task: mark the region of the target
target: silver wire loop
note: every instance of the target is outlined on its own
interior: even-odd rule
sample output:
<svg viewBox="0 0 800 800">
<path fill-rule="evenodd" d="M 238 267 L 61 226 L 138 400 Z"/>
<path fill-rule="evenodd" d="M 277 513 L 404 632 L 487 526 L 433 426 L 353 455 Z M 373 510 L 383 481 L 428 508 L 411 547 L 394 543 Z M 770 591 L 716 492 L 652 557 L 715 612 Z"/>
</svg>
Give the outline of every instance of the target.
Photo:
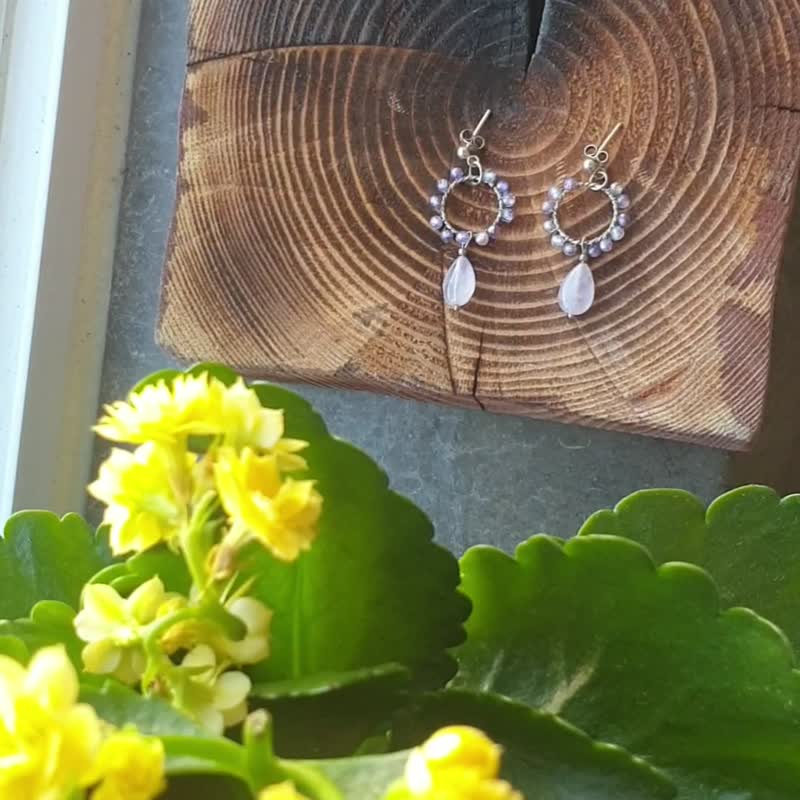
<svg viewBox="0 0 800 800">
<path fill-rule="evenodd" d="M 472 153 L 467 159 L 467 163 L 469 168 L 467 176 L 467 181 L 473 185 L 478 185 L 482 182 L 483 174 L 482 164 L 478 156 Z"/>
<path fill-rule="evenodd" d="M 609 180 L 607 172 L 603 168 L 598 168 L 592 173 L 588 182 L 588 188 L 595 192 L 600 191 L 606 187 Z"/>
<path fill-rule="evenodd" d="M 604 182 L 594 185 L 590 180 L 584 183 L 576 181 L 574 187 L 563 191 L 558 199 L 553 201 L 553 209 L 550 216 L 553 224 L 553 233 L 563 237 L 564 242 L 572 244 L 583 252 L 588 250 L 588 247 L 599 242 L 610 235 L 612 229 L 619 225 L 619 217 L 623 210 L 619 205 L 619 196 L 607 186 L 608 177 L 603 170 Z M 605 194 L 611 206 L 611 216 L 609 221 L 602 231 L 591 236 L 572 237 L 563 227 L 559 217 L 559 211 L 568 201 L 569 196 L 582 189 L 588 189 Z"/>
</svg>

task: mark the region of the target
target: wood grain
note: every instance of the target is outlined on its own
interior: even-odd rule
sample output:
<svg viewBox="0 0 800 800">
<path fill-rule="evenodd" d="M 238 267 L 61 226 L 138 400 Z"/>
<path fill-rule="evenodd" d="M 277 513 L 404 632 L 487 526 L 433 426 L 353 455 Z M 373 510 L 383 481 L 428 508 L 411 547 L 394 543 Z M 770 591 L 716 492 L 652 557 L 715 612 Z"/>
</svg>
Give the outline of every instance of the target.
<svg viewBox="0 0 800 800">
<path fill-rule="evenodd" d="M 531 27 L 536 25 L 542 0 L 530 4 L 525 0 L 493 0 L 489 3 L 469 0 L 297 0 L 194 0 L 190 5 L 189 64 L 251 51 L 301 45 L 367 45 L 415 49 L 486 62 L 508 67 L 526 68 L 531 54 Z"/>
<path fill-rule="evenodd" d="M 469 43 L 466 33 L 446 43 L 459 58 L 445 55 L 442 35 L 412 36 L 439 20 L 437 3 L 390 4 L 416 23 L 397 36 L 385 20 L 372 26 L 368 2 L 336 3 L 313 3 L 315 14 L 300 18 L 297 4 L 192 0 L 191 53 L 183 108 L 177 205 L 164 279 L 159 341 L 185 360 L 216 359 L 253 375 L 375 390 L 498 411 L 654 434 L 734 448 L 745 447 L 758 430 L 767 375 L 774 289 L 800 154 L 800 0 L 591 0 L 547 3 L 535 52 L 526 70 L 518 61 L 531 44 L 521 35 L 512 53 L 491 62 L 479 36 Z M 611 177 L 630 187 L 633 223 L 621 247 L 593 264 L 597 302 L 586 317 L 570 321 L 557 309 L 556 289 L 573 262 L 550 248 L 538 211 L 550 184 L 578 171 L 583 144 L 597 141 L 618 119 L 627 126 L 612 148 Z M 475 299 L 459 313 L 442 309 L 441 275 L 453 257 L 428 227 L 426 202 L 436 178 L 448 171 L 458 130 L 476 121 L 486 106 L 493 109 L 484 161 L 510 180 L 518 199 L 516 218 L 494 245 L 470 254 L 479 274 Z M 589 231 L 603 226 L 606 210 L 599 197 L 574 222 Z M 361 29 L 376 35 L 376 43 L 349 45 Z M 485 211 L 469 203 L 463 213 L 475 219 Z"/>
</svg>

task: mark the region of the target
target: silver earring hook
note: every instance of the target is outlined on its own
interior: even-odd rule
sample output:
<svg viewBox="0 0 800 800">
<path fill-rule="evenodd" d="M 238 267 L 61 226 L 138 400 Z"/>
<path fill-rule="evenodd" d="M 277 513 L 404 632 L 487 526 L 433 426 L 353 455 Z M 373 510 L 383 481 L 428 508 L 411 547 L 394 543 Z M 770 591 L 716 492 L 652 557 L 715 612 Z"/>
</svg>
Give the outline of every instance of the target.
<svg viewBox="0 0 800 800">
<path fill-rule="evenodd" d="M 460 157 L 462 148 L 479 150 L 483 148 L 485 144 L 484 138 L 478 134 L 492 113 L 490 109 L 487 109 L 474 129 L 463 129 L 459 134 L 459 139 L 461 143 L 459 150 Z"/>
<path fill-rule="evenodd" d="M 478 123 L 472 133 L 473 137 L 478 135 L 481 129 L 487 121 L 491 114 L 491 109 L 486 109 L 486 110 Z"/>
<path fill-rule="evenodd" d="M 605 148 L 623 127 L 622 123 L 618 122 L 598 145 L 590 144 L 584 148 L 584 157 L 583 168 L 589 175 L 589 185 L 591 189 L 597 191 L 603 188 L 608 182 L 608 177 L 604 167 L 609 161 L 609 155 Z"/>
</svg>

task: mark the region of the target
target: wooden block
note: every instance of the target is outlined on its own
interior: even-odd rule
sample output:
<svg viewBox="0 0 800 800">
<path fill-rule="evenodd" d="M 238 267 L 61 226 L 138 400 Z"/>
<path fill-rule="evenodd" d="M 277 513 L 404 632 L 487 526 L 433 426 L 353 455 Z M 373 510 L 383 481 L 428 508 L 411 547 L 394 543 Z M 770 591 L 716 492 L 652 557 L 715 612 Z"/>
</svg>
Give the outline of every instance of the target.
<svg viewBox="0 0 800 800">
<path fill-rule="evenodd" d="M 465 23 L 470 2 L 331 2 L 191 0 L 191 59 L 183 104 L 177 205 L 164 279 L 158 341 L 181 359 L 216 359 L 256 377 L 367 389 L 497 411 L 665 436 L 737 449 L 747 446 L 758 429 L 764 400 L 776 278 L 800 157 L 800 0 L 590 0 L 547 3 L 536 43 L 533 4 L 508 2 L 487 4 L 498 16 L 481 27 Z M 626 128 L 612 145 L 610 174 L 631 189 L 633 224 L 618 250 L 593 264 L 598 299 L 586 317 L 569 321 L 556 306 L 557 287 L 573 262 L 551 248 L 538 212 L 549 185 L 579 170 L 584 143 L 595 142 L 619 119 Z M 479 277 L 475 299 L 460 312 L 444 311 L 440 281 L 455 252 L 444 251 L 428 224 L 427 197 L 452 162 L 458 131 L 475 123 L 487 106 L 493 109 L 483 161 L 511 182 L 518 199 L 516 219 L 492 246 L 469 251 Z M 603 226 L 608 211 L 597 196 L 574 221 L 589 232 Z M 467 204 L 464 216 L 477 220 L 486 210 Z"/>
</svg>

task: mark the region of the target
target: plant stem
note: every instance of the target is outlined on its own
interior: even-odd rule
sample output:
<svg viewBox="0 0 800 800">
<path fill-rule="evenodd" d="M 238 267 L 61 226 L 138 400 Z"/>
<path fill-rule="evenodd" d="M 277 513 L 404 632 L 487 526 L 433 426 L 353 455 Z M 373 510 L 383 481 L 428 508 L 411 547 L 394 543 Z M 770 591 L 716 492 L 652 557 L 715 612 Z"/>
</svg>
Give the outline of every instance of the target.
<svg viewBox="0 0 800 800">
<path fill-rule="evenodd" d="M 297 786 L 298 790 L 313 797 L 317 800 L 343 800 L 343 796 L 337 787 L 323 774 L 311 766 L 292 761 L 278 760 L 277 765 L 285 774 Z"/>
<path fill-rule="evenodd" d="M 184 621 L 201 618 L 200 609 L 196 607 L 183 608 L 156 620 L 144 629 L 142 640 L 148 664 L 141 682 L 146 689 L 158 675 L 162 675 L 173 689 L 172 674 L 176 668 L 172 661 L 160 648 L 160 637 L 176 624 Z"/>
<path fill-rule="evenodd" d="M 188 524 L 181 533 L 181 545 L 187 565 L 194 585 L 199 592 L 204 593 L 209 588 L 210 582 L 206 569 L 206 562 L 211 543 L 207 528 L 210 519 L 216 509 L 218 502 L 216 493 L 209 491 L 201 498 L 193 512 Z"/>
</svg>

